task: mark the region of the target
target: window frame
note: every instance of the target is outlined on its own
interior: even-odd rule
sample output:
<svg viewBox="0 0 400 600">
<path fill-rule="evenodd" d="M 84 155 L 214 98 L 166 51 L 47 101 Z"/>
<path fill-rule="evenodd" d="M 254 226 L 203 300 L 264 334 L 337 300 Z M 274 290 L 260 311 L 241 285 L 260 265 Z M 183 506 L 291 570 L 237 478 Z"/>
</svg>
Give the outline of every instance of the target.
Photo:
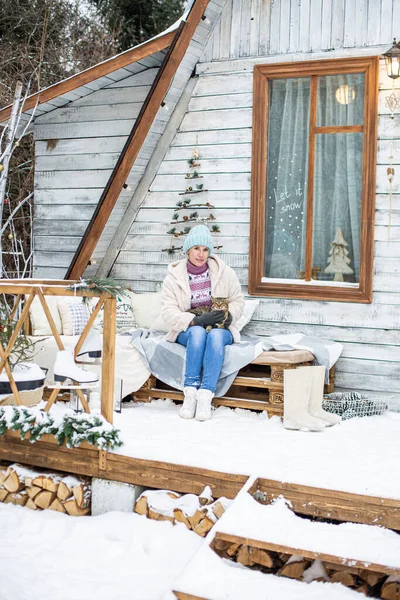
<svg viewBox="0 0 400 600">
<path fill-rule="evenodd" d="M 374 56 L 358 57 L 260 65 L 254 66 L 253 99 L 252 147 L 250 222 L 250 244 L 248 289 L 250 295 L 329 301 L 372 303 L 373 260 L 374 256 L 374 223 L 376 184 L 376 160 L 377 144 L 379 56 Z M 301 283 L 288 283 L 269 281 L 264 281 L 265 227 L 268 124 L 268 81 L 275 79 L 311 77 L 308 171 L 306 258 L 305 282 Z M 360 272 L 358 288 L 327 284 L 321 285 L 313 283 L 311 279 L 312 265 L 312 238 L 313 212 L 314 165 L 316 140 L 317 133 L 341 133 L 346 132 L 363 132 L 362 173 L 360 251 Z M 316 105 L 318 76 L 364 73 L 364 125 L 330 126 L 316 127 Z"/>
</svg>

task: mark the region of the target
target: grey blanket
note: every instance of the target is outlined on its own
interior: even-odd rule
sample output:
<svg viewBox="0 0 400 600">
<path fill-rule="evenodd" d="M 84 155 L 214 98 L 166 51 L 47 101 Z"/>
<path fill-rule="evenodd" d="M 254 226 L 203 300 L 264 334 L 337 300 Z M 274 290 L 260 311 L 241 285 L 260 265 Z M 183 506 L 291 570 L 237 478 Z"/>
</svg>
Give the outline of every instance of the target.
<svg viewBox="0 0 400 600">
<path fill-rule="evenodd" d="M 170 386 L 183 390 L 186 358 L 186 347 L 179 344 L 166 341 L 164 335 L 157 334 L 145 329 L 138 329 L 132 333 L 132 342 L 138 351 L 149 370 L 159 379 Z M 263 350 L 262 340 L 256 336 L 242 335 L 240 344 L 235 344 L 225 347 L 225 357 L 216 391 L 216 396 L 224 396 L 232 384 L 239 370 L 254 360 Z"/>
</svg>

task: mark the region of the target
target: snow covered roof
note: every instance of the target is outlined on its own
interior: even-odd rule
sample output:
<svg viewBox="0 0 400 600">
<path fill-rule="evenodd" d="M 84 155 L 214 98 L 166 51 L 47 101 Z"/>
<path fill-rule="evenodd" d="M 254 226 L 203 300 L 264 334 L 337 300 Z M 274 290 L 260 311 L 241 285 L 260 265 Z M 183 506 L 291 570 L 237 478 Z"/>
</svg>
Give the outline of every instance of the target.
<svg viewBox="0 0 400 600">
<path fill-rule="evenodd" d="M 34 118 L 58 108 L 116 82 L 131 76 L 135 73 L 147 68 L 159 67 L 163 60 L 167 49 L 174 38 L 175 32 L 179 25 L 179 21 L 164 32 L 147 41 L 79 73 L 41 90 L 27 97 L 25 101 L 21 121 L 28 122 L 34 112 Z M 0 126 L 5 126 L 10 116 L 12 104 L 0 109 Z"/>
</svg>

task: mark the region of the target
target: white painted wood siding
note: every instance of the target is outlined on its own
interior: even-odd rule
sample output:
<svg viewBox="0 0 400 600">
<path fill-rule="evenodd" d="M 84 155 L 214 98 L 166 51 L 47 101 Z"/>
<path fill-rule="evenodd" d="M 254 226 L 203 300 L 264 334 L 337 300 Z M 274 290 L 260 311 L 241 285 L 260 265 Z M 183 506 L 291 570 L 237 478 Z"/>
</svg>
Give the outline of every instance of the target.
<svg viewBox="0 0 400 600">
<path fill-rule="evenodd" d="M 36 142 L 34 238 L 34 275 L 38 277 L 63 277 L 79 244 L 78 237 L 83 234 L 93 214 L 100 197 L 151 87 L 166 51 L 145 58 L 122 70 L 109 74 L 105 85 L 88 95 L 86 90 L 74 90 L 73 102 L 36 118 L 34 132 Z M 187 50 L 176 72 L 165 98 L 167 109 L 160 108 L 126 182 L 128 187 L 122 191 L 92 256 L 97 266 L 105 254 L 165 127 L 170 115 L 190 78 L 206 45 L 213 27 L 221 12 L 226 0 L 211 0 L 207 9 L 210 21 L 201 21 Z M 53 252 L 46 250 L 52 244 L 42 238 L 54 240 Z M 86 273 L 91 275 L 98 267 L 88 266 Z M 56 242 L 60 235 L 60 245 Z"/>
<path fill-rule="evenodd" d="M 399 35 L 397 30 L 400 14 L 400 4 L 397 0 L 229 0 L 224 9 L 219 25 L 213 32 L 211 41 L 201 58 L 202 62 L 232 58 L 263 56 L 302 52 L 328 51 L 334 49 L 364 47 L 385 44 L 389 46 L 394 36 Z"/>
</svg>

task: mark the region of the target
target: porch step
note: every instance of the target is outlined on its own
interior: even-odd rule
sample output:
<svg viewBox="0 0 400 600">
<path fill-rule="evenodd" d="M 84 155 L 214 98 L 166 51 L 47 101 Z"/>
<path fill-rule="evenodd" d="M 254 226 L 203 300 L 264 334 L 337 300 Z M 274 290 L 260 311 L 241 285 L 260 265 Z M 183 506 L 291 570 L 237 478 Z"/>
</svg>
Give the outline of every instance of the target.
<svg viewBox="0 0 400 600">
<path fill-rule="evenodd" d="M 299 517 L 291 511 L 282 497 L 272 505 L 262 505 L 253 497 L 255 479 L 247 483 L 207 537 L 208 547 L 203 546 L 174 585 L 174 593 L 179 600 L 224 598 L 232 600 L 248 597 L 291 597 L 295 592 L 296 598 L 323 598 L 329 590 L 329 598 L 343 597 L 340 586 L 321 587 L 326 583 L 339 583 L 373 597 L 379 597 L 386 585 L 386 591 L 400 575 L 400 534 L 380 527 L 346 523 L 337 525 L 325 522 L 317 522 Z M 236 569 L 234 562 L 253 569 Z M 212 549 L 222 560 L 218 561 L 209 553 Z M 207 573 L 207 577 L 195 578 L 194 573 Z M 290 582 L 288 578 L 298 579 L 296 583 Z M 313 586 L 306 585 L 313 580 Z"/>
</svg>

